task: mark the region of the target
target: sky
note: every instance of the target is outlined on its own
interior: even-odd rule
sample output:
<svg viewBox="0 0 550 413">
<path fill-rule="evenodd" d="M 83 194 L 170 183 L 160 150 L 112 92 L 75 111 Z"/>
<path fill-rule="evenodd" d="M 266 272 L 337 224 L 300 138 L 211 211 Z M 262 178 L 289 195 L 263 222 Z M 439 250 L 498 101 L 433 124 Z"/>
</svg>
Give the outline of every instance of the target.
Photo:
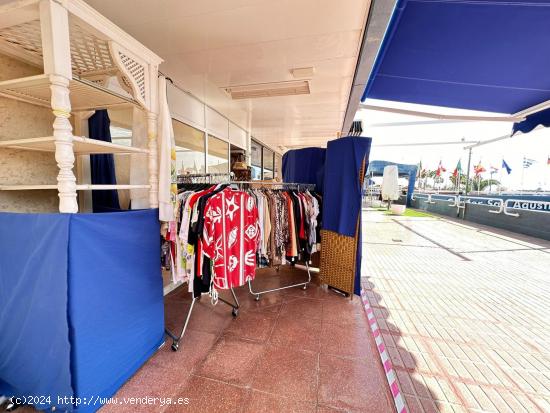
<svg viewBox="0 0 550 413">
<path fill-rule="evenodd" d="M 373 137 L 370 159 L 391 161 L 400 163 L 417 164 L 421 161 L 424 169 L 436 169 L 440 161 L 450 175 L 460 159 L 465 174 L 468 163 L 468 150 L 463 148 L 472 143 L 509 135 L 512 129 L 512 122 L 443 121 L 421 117 L 361 109 L 355 117 L 363 121 L 363 136 Z M 508 190 L 530 190 L 539 188 L 550 191 L 550 166 L 546 164 L 550 153 L 550 128 L 541 128 L 526 134 L 517 134 L 513 137 L 474 148 L 472 152 L 471 171 L 480 161 L 487 171 L 492 166 L 502 169 L 492 177 L 499 180 Z M 479 115 L 495 116 L 495 114 L 428 106 L 379 101 L 369 99 L 364 103 L 381 106 L 388 106 L 444 114 Z M 536 160 L 530 168 L 523 169 L 523 157 Z M 503 158 L 512 169 L 511 175 L 507 175 L 501 167 Z M 432 143 L 418 147 L 417 143 Z M 489 173 L 484 173 L 483 178 L 489 178 Z M 442 142 L 453 142 L 453 144 L 442 144 Z"/>
</svg>

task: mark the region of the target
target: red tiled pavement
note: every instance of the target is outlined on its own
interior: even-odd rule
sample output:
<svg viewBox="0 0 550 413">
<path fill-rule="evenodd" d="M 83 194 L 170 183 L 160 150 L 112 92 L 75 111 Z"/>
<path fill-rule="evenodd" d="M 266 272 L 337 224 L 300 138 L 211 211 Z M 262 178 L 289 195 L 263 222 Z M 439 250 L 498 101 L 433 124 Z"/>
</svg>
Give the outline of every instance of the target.
<svg viewBox="0 0 550 413">
<path fill-rule="evenodd" d="M 415 218 L 388 216 L 379 211 L 363 211 L 363 287 L 396 372 L 400 389 L 410 412 L 550 412 L 550 270 L 549 242 L 437 217 Z"/>
<path fill-rule="evenodd" d="M 350 301 L 314 284 L 305 291 L 297 288 L 267 295 L 257 303 L 245 287 L 236 290 L 241 306 L 238 318 L 232 319 L 230 308 L 221 303 L 212 307 L 207 297 L 195 305 L 188 332 L 182 341 L 178 352 L 171 352 L 169 340 L 121 389 L 114 397 L 142 397 L 153 393 L 160 397 L 189 399 L 187 404 L 172 406 L 151 405 L 127 410 L 120 406 L 107 406 L 99 410 L 104 413 L 133 411 L 172 412 L 230 412 L 279 413 L 351 412 L 394 413 L 393 402 L 359 298 Z M 168 326 L 180 328 L 189 307 L 189 295 L 181 287 L 166 298 L 166 322 Z M 304 279 L 304 271 L 283 268 L 278 273 L 270 269 L 260 270 L 254 288 L 271 288 Z"/>
</svg>

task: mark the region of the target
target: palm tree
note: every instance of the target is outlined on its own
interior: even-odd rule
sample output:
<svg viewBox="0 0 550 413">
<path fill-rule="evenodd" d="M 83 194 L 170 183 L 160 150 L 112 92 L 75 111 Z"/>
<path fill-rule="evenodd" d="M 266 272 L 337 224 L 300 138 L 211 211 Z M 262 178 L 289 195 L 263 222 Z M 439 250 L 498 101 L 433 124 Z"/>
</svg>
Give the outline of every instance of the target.
<svg viewBox="0 0 550 413">
<path fill-rule="evenodd" d="M 471 179 L 471 187 L 473 191 L 480 191 L 478 192 L 484 191 L 487 187 L 492 186 L 496 186 L 500 185 L 500 181 L 499 181 L 495 179 L 485 179 L 477 178 L 475 179 Z"/>
<path fill-rule="evenodd" d="M 467 182 L 467 176 L 461 174 L 460 177 L 460 185 L 465 187 Z M 451 175 L 450 180 L 454 187 L 458 186 L 457 185 L 457 177 L 453 175 Z"/>
</svg>

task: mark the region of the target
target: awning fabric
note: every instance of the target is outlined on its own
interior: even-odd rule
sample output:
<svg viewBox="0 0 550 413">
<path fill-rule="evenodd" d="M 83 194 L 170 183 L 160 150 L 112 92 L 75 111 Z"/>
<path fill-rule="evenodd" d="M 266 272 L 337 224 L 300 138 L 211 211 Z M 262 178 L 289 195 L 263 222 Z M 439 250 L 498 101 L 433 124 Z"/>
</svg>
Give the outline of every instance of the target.
<svg viewBox="0 0 550 413">
<path fill-rule="evenodd" d="M 527 133 L 531 132 L 534 129 L 539 126 L 550 127 L 550 108 L 533 114 L 526 117 L 525 121 L 515 123 L 513 126 L 512 135 L 518 132 Z"/>
<path fill-rule="evenodd" d="M 370 98 L 411 103 L 504 113 L 515 113 L 550 99 L 550 56 L 548 40 L 550 36 L 550 0 L 399 0 L 362 99 Z"/>
</svg>

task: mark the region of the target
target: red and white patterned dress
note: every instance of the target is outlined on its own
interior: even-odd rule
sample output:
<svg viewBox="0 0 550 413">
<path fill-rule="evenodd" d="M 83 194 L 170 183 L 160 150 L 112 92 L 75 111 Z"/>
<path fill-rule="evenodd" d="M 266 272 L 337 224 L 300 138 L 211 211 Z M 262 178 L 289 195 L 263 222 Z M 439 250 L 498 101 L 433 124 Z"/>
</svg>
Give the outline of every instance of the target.
<svg viewBox="0 0 550 413">
<path fill-rule="evenodd" d="M 204 216 L 204 224 L 202 241 L 204 254 L 213 261 L 213 284 L 216 289 L 227 289 L 244 285 L 249 280 L 254 279 L 256 266 L 256 253 L 259 236 L 259 223 L 257 206 L 253 197 L 247 193 L 226 188 L 209 199 L 206 206 Z"/>
</svg>

